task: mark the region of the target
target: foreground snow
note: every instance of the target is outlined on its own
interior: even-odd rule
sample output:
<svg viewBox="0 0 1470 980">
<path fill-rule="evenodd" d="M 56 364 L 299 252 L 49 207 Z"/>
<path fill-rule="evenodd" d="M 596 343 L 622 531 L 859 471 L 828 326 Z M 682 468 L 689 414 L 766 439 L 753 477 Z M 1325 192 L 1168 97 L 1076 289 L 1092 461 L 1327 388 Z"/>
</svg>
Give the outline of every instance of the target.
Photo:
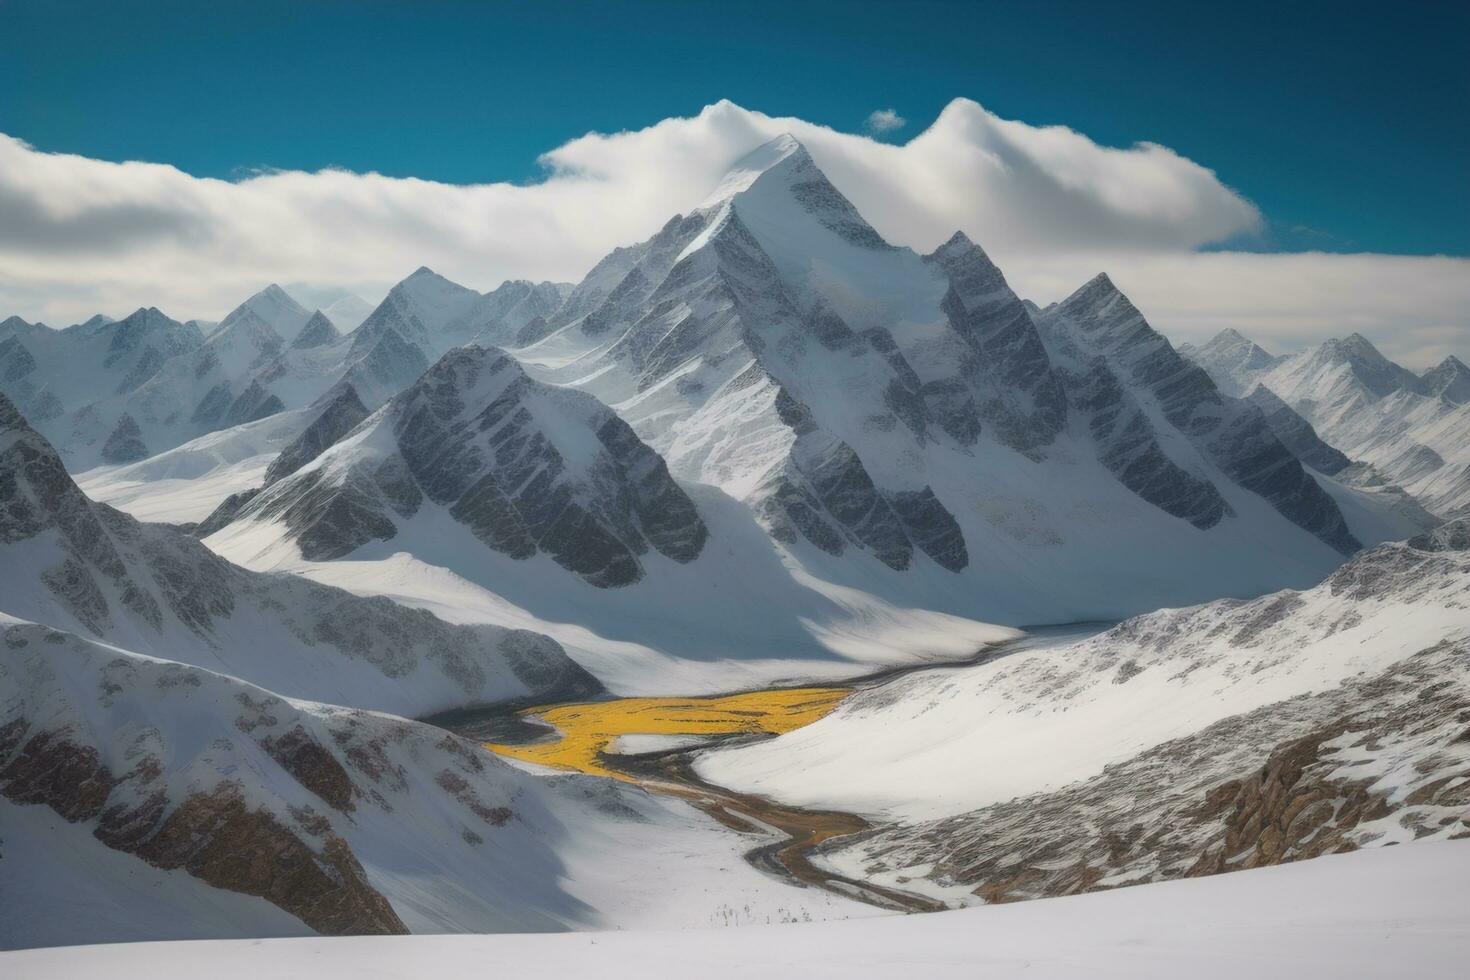
<svg viewBox="0 0 1470 980">
<path fill-rule="evenodd" d="M 1270 977 L 1461 977 L 1470 940 L 1470 842 L 1419 844 L 1322 858 L 1293 865 L 1066 898 L 927 915 L 739 929 L 527 935 L 149 943 L 50 949 L 0 954 L 0 972 L 16 980 L 57 977 L 168 980 L 208 975 L 214 980 L 268 976 L 282 978 L 472 976 L 487 968 L 525 980 L 593 976 L 607 980 L 655 975 L 745 979 L 754 976 L 889 978 L 911 971 L 930 980 L 948 977 Z"/>
</svg>

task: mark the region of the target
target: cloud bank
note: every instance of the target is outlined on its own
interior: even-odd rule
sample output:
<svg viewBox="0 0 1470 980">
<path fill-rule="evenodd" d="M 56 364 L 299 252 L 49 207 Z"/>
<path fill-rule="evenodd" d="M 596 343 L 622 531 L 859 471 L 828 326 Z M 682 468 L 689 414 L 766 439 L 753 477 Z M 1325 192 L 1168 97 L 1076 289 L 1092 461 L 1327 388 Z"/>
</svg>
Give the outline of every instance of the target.
<svg viewBox="0 0 1470 980">
<path fill-rule="evenodd" d="M 237 181 L 197 178 L 168 165 L 136 162 L 116 163 L 39 151 L 12 137 L 0 136 L 0 312 L 63 325 L 102 311 L 117 316 L 141 305 L 156 305 L 177 317 L 217 317 L 266 282 L 306 282 L 349 289 L 372 300 L 421 264 L 482 290 L 509 278 L 576 280 L 609 249 L 648 237 L 672 215 L 698 205 L 733 161 L 766 140 L 788 131 L 802 140 L 834 182 L 890 241 L 928 251 L 960 228 L 990 251 L 1021 293 L 1044 303 L 1061 297 L 1097 271 L 1107 269 L 1159 327 L 1177 340 L 1196 340 L 1231 325 L 1280 350 L 1357 330 L 1380 342 L 1386 353 L 1422 365 L 1451 350 L 1470 352 L 1470 261 L 1459 259 L 1199 251 L 1205 245 L 1257 235 L 1264 225 L 1258 209 L 1205 167 L 1159 144 L 1107 148 L 1066 127 L 1039 127 L 999 118 L 971 100 L 953 101 L 930 127 L 901 146 L 720 102 L 689 118 L 671 118 L 641 130 L 579 137 L 543 155 L 546 177 L 536 184 L 456 185 L 334 170 L 262 172 Z"/>
</svg>

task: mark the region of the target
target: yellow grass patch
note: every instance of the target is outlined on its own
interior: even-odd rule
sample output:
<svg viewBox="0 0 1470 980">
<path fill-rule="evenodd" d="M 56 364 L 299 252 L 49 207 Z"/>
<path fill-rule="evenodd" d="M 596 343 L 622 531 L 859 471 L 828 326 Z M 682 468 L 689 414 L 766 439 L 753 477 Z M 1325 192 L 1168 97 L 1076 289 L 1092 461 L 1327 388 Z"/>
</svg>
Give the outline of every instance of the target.
<svg viewBox="0 0 1470 980">
<path fill-rule="evenodd" d="M 844 688 L 802 688 L 764 691 L 705 698 L 647 697 L 531 708 L 520 713 L 554 726 L 560 738 L 528 745 L 484 744 L 488 749 L 500 755 L 557 768 L 633 781 L 630 777 L 603 764 L 603 753 L 617 736 L 637 734 L 708 735 L 739 733 L 784 733 L 807 725 L 828 714 L 851 691 Z"/>
</svg>

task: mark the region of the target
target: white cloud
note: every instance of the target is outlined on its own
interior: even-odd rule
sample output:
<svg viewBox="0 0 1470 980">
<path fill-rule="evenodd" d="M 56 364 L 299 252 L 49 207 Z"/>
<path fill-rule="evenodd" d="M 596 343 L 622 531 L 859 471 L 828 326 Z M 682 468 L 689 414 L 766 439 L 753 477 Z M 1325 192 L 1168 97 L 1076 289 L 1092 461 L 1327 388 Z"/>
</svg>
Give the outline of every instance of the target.
<svg viewBox="0 0 1470 980">
<path fill-rule="evenodd" d="M 907 120 L 891 108 L 874 110 L 867 118 L 865 125 L 868 132 L 876 135 L 892 132 L 902 128 L 907 124 Z"/>
<path fill-rule="evenodd" d="M 351 289 L 371 299 L 421 264 L 482 290 L 510 278 L 575 280 L 613 247 L 647 238 L 672 215 L 697 206 L 732 162 L 769 138 L 789 131 L 803 141 L 834 182 L 890 241 L 928 250 L 960 228 L 986 247 L 1026 295 L 1052 300 L 1100 269 L 1110 270 L 1161 328 L 1190 336 L 1217 325 L 1235 325 L 1287 346 L 1356 328 L 1396 352 L 1422 360 L 1435 349 L 1467 349 L 1467 261 L 1394 257 L 1201 253 L 1200 246 L 1258 232 L 1263 220 L 1255 207 L 1206 168 L 1160 145 L 1107 148 L 1072 130 L 1003 120 L 970 100 L 955 100 L 926 131 L 900 146 L 719 102 L 691 118 L 670 118 L 643 130 L 582 136 L 543 155 L 546 179 L 534 184 L 457 185 L 337 171 L 261 173 L 236 182 L 197 178 L 159 163 L 114 163 L 42 152 L 0 135 L 0 311 L 58 324 L 153 304 L 178 317 L 217 317 L 265 282 L 307 282 Z"/>
</svg>

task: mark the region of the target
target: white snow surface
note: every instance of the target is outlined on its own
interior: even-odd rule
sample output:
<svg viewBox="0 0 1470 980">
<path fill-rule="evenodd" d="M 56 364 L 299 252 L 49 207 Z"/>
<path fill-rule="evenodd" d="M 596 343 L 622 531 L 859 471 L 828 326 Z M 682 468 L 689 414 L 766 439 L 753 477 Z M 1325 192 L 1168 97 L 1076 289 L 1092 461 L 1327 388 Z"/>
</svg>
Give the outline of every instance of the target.
<svg viewBox="0 0 1470 980">
<path fill-rule="evenodd" d="M 91 499 L 116 507 L 143 521 L 176 522 L 197 522 L 208 516 L 228 495 L 259 486 L 264 473 L 274 458 L 312 422 L 319 411 L 313 406 L 279 413 L 253 422 L 207 434 L 136 463 L 95 468 L 75 476 L 77 484 Z"/>
<path fill-rule="evenodd" d="M 1378 671 L 1429 646 L 1470 637 L 1470 552 L 1439 552 L 1452 571 L 1419 577 L 1413 564 L 1393 578 L 1393 559 L 1409 546 L 1385 545 L 1345 566 L 1333 579 L 1306 592 L 1284 592 L 1247 602 L 1226 600 L 1186 609 L 1166 609 L 1124 622 L 1107 632 L 1071 645 L 1030 644 L 972 667 L 914 674 L 856 695 L 820 721 L 766 742 L 703 752 L 694 768 L 717 785 L 773 796 L 786 802 L 907 819 L 936 818 L 1075 783 L 1173 738 L 1198 731 L 1218 720 L 1299 695 L 1326 690 L 1359 673 Z M 1380 574 L 1393 583 L 1369 598 L 1338 590 L 1343 583 Z"/>
<path fill-rule="evenodd" d="M 349 845 L 371 883 L 412 932 L 554 931 L 573 928 L 702 927 L 879 914 L 874 908 L 814 890 L 798 890 L 749 866 L 742 854 L 763 839 L 735 833 L 681 802 L 601 778 L 527 771 L 433 727 L 373 712 L 284 698 L 233 677 L 137 654 L 0 615 L 5 642 L 0 660 L 0 721 L 25 720 L 33 737 L 43 732 L 90 749 L 121 780 L 107 801 L 126 810 L 161 792 L 168 812 L 193 795 L 233 786 L 249 807 L 266 811 L 314 849 L 321 846 L 321 829 L 304 830 L 313 814 Z M 303 925 L 265 902 L 211 889 L 181 872 L 163 873 L 92 838 L 88 819 L 69 825 L 46 806 L 3 803 L 1 827 L 0 948 L 119 939 L 300 935 Z M 331 756 L 352 781 L 355 806 L 340 810 L 313 793 L 269 752 L 270 741 L 294 732 Z M 156 773 L 146 774 L 145 756 L 155 760 Z"/>
<path fill-rule="evenodd" d="M 1238 980 L 1242 977 L 1355 978 L 1410 976 L 1434 980 L 1462 977 L 1470 933 L 1470 841 L 1420 843 L 1324 857 L 1295 864 L 1083 895 L 958 911 L 851 921 L 738 928 L 525 935 L 146 943 L 0 953 L 0 969 L 14 980 L 97 977 L 109 980 L 254 980 L 262 975 L 287 980 L 407 980 L 430 976 L 475 976 L 487 970 L 524 980 L 644 980 L 651 975 L 725 980 L 798 976 L 814 980 L 1028 978 L 1116 977 L 1131 980 Z"/>
</svg>

